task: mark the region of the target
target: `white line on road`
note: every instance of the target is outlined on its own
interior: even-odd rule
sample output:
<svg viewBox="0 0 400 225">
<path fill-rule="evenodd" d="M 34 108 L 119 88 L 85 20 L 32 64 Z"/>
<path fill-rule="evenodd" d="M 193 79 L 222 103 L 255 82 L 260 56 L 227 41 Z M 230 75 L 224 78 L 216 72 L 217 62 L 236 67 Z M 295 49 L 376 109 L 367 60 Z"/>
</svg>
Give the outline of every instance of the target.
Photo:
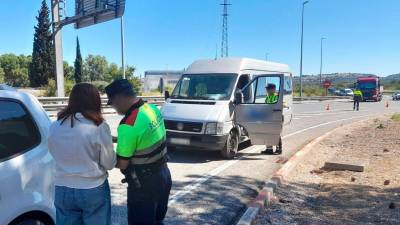
<svg viewBox="0 0 400 225">
<path fill-rule="evenodd" d="M 373 116 L 371 115 L 365 115 L 363 116 L 358 116 L 342 119 L 337 120 L 324 123 L 309 127 L 298 131 L 294 132 L 282 137 L 282 139 L 285 139 L 289 137 L 293 136 L 297 134 L 305 132 L 309 130 L 314 129 L 319 127 L 324 126 L 335 123 L 344 121 L 356 119 L 366 117 Z"/>
<path fill-rule="evenodd" d="M 190 184 L 184 187 L 182 190 L 178 191 L 169 198 L 169 206 L 170 206 L 178 202 L 182 197 L 196 189 L 202 184 L 214 176 L 218 175 L 226 169 L 232 166 L 248 155 L 249 153 L 253 153 L 260 150 L 255 146 L 254 146 L 249 150 L 244 152 L 245 154 L 238 158 L 234 160 L 229 161 L 214 169 L 202 177 L 199 178 L 194 181 Z M 325 123 L 324 123 L 307 128 L 297 131 L 282 137 L 284 139 L 303 132 L 323 126 L 339 122 L 370 116 L 373 116 L 371 115 L 366 115 L 362 116 L 352 117 L 349 118 L 332 121 Z"/>
</svg>

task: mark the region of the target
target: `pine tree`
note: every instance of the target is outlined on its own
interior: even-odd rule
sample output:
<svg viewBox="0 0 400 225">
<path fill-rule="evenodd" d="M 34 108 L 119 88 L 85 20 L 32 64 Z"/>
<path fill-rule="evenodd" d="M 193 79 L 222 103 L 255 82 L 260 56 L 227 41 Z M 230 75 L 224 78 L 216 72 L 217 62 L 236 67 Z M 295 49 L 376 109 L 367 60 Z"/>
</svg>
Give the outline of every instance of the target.
<svg viewBox="0 0 400 225">
<path fill-rule="evenodd" d="M 54 50 L 54 46 L 52 38 L 51 27 L 51 23 L 49 17 L 50 12 L 45 0 L 42 0 L 41 8 L 38 13 L 40 14 L 36 18 L 38 22 L 37 26 L 35 26 L 35 30 L 33 46 L 32 61 L 30 67 L 29 75 L 31 86 L 36 87 L 42 86 L 48 83 L 49 78 L 55 78 L 54 74 L 55 70 Z"/>
<path fill-rule="evenodd" d="M 83 80 L 82 72 L 83 70 L 83 62 L 81 54 L 79 40 L 77 36 L 76 54 L 76 58 L 74 64 L 75 69 L 74 78 L 76 83 L 81 83 Z"/>
</svg>

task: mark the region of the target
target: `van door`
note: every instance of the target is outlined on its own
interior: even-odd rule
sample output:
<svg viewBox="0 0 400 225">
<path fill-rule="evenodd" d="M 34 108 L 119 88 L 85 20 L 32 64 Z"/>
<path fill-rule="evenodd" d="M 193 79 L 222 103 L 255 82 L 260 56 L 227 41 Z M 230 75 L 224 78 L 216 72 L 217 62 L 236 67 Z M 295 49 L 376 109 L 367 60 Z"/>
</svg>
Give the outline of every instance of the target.
<svg viewBox="0 0 400 225">
<path fill-rule="evenodd" d="M 268 74 L 269 75 L 259 75 L 253 79 L 250 83 L 241 90 L 241 100 L 236 101 L 235 114 L 235 119 L 236 123 L 245 128 L 253 145 L 264 145 L 271 146 L 278 145 L 282 130 L 283 114 L 283 98 L 284 94 L 283 90 L 284 74 L 276 74 L 272 75 Z M 273 94 L 270 87 L 267 94 L 267 92 L 267 86 L 271 87 L 275 86 L 275 90 Z M 275 99 L 271 97 L 267 102 L 268 96 L 275 95 Z"/>
</svg>

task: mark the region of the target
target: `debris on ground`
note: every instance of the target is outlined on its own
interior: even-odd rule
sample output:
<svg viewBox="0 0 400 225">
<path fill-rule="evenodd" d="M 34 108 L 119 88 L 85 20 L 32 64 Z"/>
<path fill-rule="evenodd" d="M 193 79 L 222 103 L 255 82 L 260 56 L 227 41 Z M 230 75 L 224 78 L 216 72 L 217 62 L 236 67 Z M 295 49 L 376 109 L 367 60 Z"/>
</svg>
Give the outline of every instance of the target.
<svg viewBox="0 0 400 225">
<path fill-rule="evenodd" d="M 400 135 L 400 120 L 396 121 L 387 116 L 344 127 L 314 146 L 310 153 L 313 157 L 306 157 L 304 161 L 294 167 L 290 175 L 286 178 L 286 182 L 276 190 L 276 197 L 281 201 L 261 211 L 254 224 L 260 225 L 323 224 L 347 224 L 394 225 L 400 224 Z M 354 158 L 368 163 L 363 172 L 357 172 L 345 170 L 324 170 L 324 163 L 337 157 L 344 158 Z"/>
</svg>

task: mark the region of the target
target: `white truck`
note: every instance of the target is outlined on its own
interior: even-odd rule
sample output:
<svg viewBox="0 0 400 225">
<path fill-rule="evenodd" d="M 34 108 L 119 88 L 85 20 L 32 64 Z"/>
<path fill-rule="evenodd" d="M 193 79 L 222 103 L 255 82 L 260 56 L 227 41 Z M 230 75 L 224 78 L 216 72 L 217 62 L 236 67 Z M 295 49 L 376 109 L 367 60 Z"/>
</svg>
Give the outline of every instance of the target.
<svg viewBox="0 0 400 225">
<path fill-rule="evenodd" d="M 239 143 L 250 140 L 252 144 L 271 146 L 281 145 L 280 138 L 283 126 L 291 122 L 292 116 L 292 77 L 288 65 L 246 58 L 223 58 L 215 60 L 203 60 L 195 61 L 184 73 L 171 94 L 166 92 L 166 101 L 161 110 L 164 116 L 169 147 L 180 147 L 216 151 L 220 151 L 224 158 L 233 158 L 238 151 Z M 265 88 L 269 84 L 274 84 L 276 88 L 277 101 L 273 104 L 266 104 L 267 93 Z"/>
</svg>

